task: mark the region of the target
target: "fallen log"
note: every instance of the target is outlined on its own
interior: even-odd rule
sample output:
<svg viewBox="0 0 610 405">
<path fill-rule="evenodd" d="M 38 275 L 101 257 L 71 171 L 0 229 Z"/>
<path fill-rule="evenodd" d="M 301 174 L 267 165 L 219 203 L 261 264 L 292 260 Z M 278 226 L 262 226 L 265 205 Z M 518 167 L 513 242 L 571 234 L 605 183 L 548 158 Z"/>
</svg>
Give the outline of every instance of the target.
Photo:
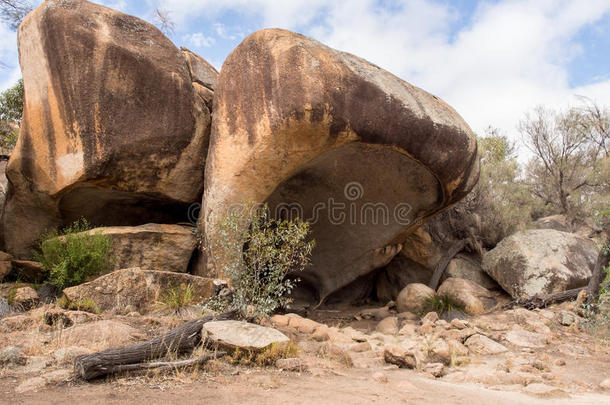
<svg viewBox="0 0 610 405">
<path fill-rule="evenodd" d="M 225 356 L 226 352 L 216 352 L 204 356 L 193 359 L 188 359 L 175 361 L 155 362 L 128 364 L 107 367 L 107 374 L 114 374 L 124 372 L 140 371 L 145 370 L 157 369 L 161 371 L 168 370 L 173 370 L 190 366 L 205 364 L 207 361 Z"/>
<path fill-rule="evenodd" d="M 586 287 L 581 287 L 557 293 L 540 296 L 536 296 L 514 300 L 504 305 L 504 309 L 511 309 L 517 306 L 532 310 L 538 308 L 544 308 L 552 304 L 569 300 L 576 299 L 578 295 L 582 290 L 586 290 Z"/>
<path fill-rule="evenodd" d="M 432 277 L 428 285 L 428 286 L 434 290 L 436 290 L 438 286 L 440 280 L 446 268 L 451 260 L 463 249 L 466 244 L 466 240 L 459 240 L 452 245 L 437 265 L 435 269 Z"/>
<path fill-rule="evenodd" d="M 147 341 L 117 348 L 113 348 L 90 354 L 76 357 L 74 363 L 74 373 L 84 379 L 88 380 L 115 372 L 117 366 L 138 364 L 171 354 L 179 354 L 191 351 L 197 346 L 202 343 L 201 334 L 203 324 L 213 320 L 231 319 L 236 315 L 236 311 L 229 311 L 213 316 L 207 316 L 187 322 L 171 330 L 164 335 L 156 337 Z"/>
</svg>

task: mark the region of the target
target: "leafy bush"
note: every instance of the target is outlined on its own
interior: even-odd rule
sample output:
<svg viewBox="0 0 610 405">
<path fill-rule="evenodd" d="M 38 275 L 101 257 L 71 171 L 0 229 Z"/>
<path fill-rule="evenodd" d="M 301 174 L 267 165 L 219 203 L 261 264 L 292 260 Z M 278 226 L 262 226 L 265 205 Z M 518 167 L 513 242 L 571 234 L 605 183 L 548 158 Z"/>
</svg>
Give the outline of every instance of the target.
<svg viewBox="0 0 610 405">
<path fill-rule="evenodd" d="M 19 127 L 22 117 L 24 93 L 23 81 L 20 79 L 15 86 L 6 90 L 0 94 L 0 147 L 11 150 L 13 149 L 16 143 L 19 132 Z"/>
<path fill-rule="evenodd" d="M 110 236 L 94 233 L 85 233 L 92 228 L 86 219 L 82 218 L 60 232 L 51 232 L 44 235 L 39 245 L 39 251 L 34 252 L 37 259 L 49 274 L 49 283 L 54 285 L 59 289 L 83 283 L 90 277 L 110 269 L 112 265 L 111 255 L 112 243 Z"/>
<path fill-rule="evenodd" d="M 267 205 L 248 209 L 246 214 L 234 212 L 229 212 L 220 225 L 222 240 L 220 248 L 229 262 L 223 269 L 225 273 L 231 280 L 231 286 L 235 292 L 230 307 L 250 316 L 267 315 L 279 307 L 287 305 L 290 301 L 288 297 L 297 281 L 286 277 L 290 273 L 302 271 L 309 263 L 315 241 L 307 241 L 310 230 L 309 224 L 298 218 L 293 220 L 284 220 L 271 218 Z M 212 301 L 208 306 L 218 308 L 220 303 Z"/>
<path fill-rule="evenodd" d="M 453 297 L 450 295 L 436 295 L 426 299 L 421 315 L 423 316 L 429 312 L 437 312 L 438 315 L 441 316 L 445 313 L 454 312 L 464 312 L 464 306 Z"/>
</svg>

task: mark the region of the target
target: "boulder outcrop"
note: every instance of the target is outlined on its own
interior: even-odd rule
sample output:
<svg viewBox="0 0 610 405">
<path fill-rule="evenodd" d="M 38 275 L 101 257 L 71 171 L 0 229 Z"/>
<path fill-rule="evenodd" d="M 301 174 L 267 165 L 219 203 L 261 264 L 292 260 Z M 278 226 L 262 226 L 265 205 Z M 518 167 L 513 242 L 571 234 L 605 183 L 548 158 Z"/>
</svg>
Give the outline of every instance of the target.
<svg viewBox="0 0 610 405">
<path fill-rule="evenodd" d="M 265 29 L 248 36 L 227 58 L 219 75 L 215 92 L 212 132 L 205 176 L 205 187 L 200 225 L 211 252 L 213 267 L 210 276 L 219 276 L 227 259 L 220 248 L 222 236 L 218 226 L 229 211 L 247 202 L 268 204 L 273 216 L 285 218 L 298 216 L 312 223 L 312 236 L 316 241 L 311 267 L 298 275 L 301 279 L 300 288 L 309 292 L 312 301 L 322 301 L 330 294 L 389 262 L 400 250 L 406 237 L 424 221 L 465 196 L 478 180 L 477 140 L 469 127 L 455 111 L 440 99 L 355 56 L 334 50 L 310 38 L 281 29 Z"/>
<path fill-rule="evenodd" d="M 534 296 L 554 293 L 585 286 L 590 278 L 597 259 L 597 253 L 594 243 L 589 239 L 573 234 L 550 229 L 543 229 L 518 232 L 502 240 L 495 248 L 484 255 L 482 265 L 483 269 L 500 284 L 500 286 L 514 298 L 525 298 Z"/>
<path fill-rule="evenodd" d="M 105 311 L 125 312 L 129 309 L 143 313 L 149 311 L 173 288 L 192 286 L 192 298 L 194 303 L 203 301 L 211 296 L 213 280 L 186 274 L 163 271 L 149 270 L 143 270 L 139 268 L 118 270 L 81 285 L 64 289 L 63 293 L 70 302 L 78 303 L 86 299 L 93 301 L 100 310 Z"/>
<path fill-rule="evenodd" d="M 19 258 L 27 257 L 41 233 L 84 217 L 97 226 L 138 225 L 150 222 L 173 223 L 186 220 L 189 205 L 200 201 L 203 188 L 203 173 L 210 133 L 212 94 L 215 70 L 195 54 L 182 52 L 154 26 L 135 17 L 81 0 L 50 0 L 44 2 L 24 19 L 18 30 L 19 53 L 25 92 L 25 102 L 20 136 L 6 170 L 9 184 L 2 221 L 7 251 Z"/>
</svg>

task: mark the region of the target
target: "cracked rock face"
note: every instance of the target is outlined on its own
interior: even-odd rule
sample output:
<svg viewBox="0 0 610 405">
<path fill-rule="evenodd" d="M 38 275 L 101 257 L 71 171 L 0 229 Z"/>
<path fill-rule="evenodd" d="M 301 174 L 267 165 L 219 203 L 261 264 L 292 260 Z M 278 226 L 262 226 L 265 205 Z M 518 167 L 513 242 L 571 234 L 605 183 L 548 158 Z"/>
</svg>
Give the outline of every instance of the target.
<svg viewBox="0 0 610 405">
<path fill-rule="evenodd" d="M 217 72 L 197 55 L 177 48 L 155 27 L 137 18 L 81 0 L 48 0 L 28 15 L 20 25 L 18 34 L 20 61 L 23 74 L 25 97 L 23 120 L 19 139 L 6 171 L 9 183 L 3 223 L 7 250 L 19 257 L 28 255 L 33 244 L 45 230 L 68 224 L 83 215 L 95 225 L 138 225 L 150 222 L 177 222 L 186 220 L 188 205 L 200 201 L 203 188 L 204 158 L 207 152 L 211 119 L 212 90 Z M 189 66 L 196 66 L 196 72 L 189 72 Z"/>
<path fill-rule="evenodd" d="M 387 263 L 401 250 L 403 241 L 419 224 L 465 196 L 479 179 L 475 136 L 459 115 L 440 99 L 353 55 L 336 51 L 314 40 L 285 30 L 267 29 L 251 34 L 227 57 L 217 81 L 211 139 L 205 176 L 205 187 L 200 225 L 211 251 L 214 272 L 219 276 L 225 259 L 219 247 L 222 239 L 218 227 L 228 211 L 245 202 L 268 203 L 273 215 L 285 218 L 300 217 L 312 223 L 312 235 L 316 240 L 311 267 L 298 275 L 303 296 L 313 301 L 321 301 L 334 292 Z"/>
<path fill-rule="evenodd" d="M 518 232 L 504 239 L 492 250 L 484 255 L 482 265 L 483 269 L 507 292 L 515 299 L 555 293 L 575 288 L 586 286 L 591 276 L 597 257 L 597 253 L 594 243 L 589 239 L 573 234 L 550 229 L 543 229 Z"/>
</svg>

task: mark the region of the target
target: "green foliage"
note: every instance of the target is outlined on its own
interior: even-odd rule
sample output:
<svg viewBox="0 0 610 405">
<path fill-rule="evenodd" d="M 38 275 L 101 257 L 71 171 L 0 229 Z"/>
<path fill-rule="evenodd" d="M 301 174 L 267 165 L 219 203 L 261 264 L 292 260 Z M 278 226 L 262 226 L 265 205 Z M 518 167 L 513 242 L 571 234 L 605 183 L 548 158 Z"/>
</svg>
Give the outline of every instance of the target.
<svg viewBox="0 0 610 405">
<path fill-rule="evenodd" d="M 192 284 L 184 285 L 186 284 L 181 284 L 180 286 L 172 287 L 168 289 L 162 294 L 160 302 L 161 307 L 168 310 L 173 311 L 177 311 L 188 306 L 192 304 L 194 299 L 194 288 Z"/>
<path fill-rule="evenodd" d="M 83 283 L 90 277 L 98 274 L 111 268 L 112 264 L 111 256 L 112 242 L 110 236 L 94 233 L 87 233 L 91 228 L 86 219 L 82 218 L 60 232 L 51 232 L 44 235 L 39 245 L 39 251 L 34 252 L 37 259 L 49 273 L 49 283 L 54 285 L 59 289 Z"/>
<path fill-rule="evenodd" d="M 23 104 L 24 96 L 23 81 L 20 79 L 15 86 L 6 90 L 0 94 L 0 147 L 12 150 L 16 143 L 19 132 L 19 127 L 22 117 Z"/>
<path fill-rule="evenodd" d="M 464 311 L 464 306 L 459 302 L 451 295 L 436 295 L 426 299 L 421 315 L 423 316 L 429 312 L 436 312 L 440 316 L 445 313 L 453 311 L 462 312 Z"/>
<path fill-rule="evenodd" d="M 71 301 L 64 295 L 57 300 L 56 304 L 61 308 L 69 310 L 83 311 L 92 313 L 97 314 L 102 313 L 98 306 L 93 299 L 89 298 L 83 298 L 77 301 Z"/>
<path fill-rule="evenodd" d="M 287 278 L 287 275 L 302 271 L 309 263 L 314 241 L 307 241 L 310 230 L 309 224 L 298 218 L 294 220 L 284 220 L 271 218 L 267 205 L 246 210 L 248 214 L 229 212 L 220 225 L 220 231 L 222 242 L 220 248 L 228 260 L 223 270 L 230 279 L 234 294 L 231 307 L 238 310 L 243 314 L 254 316 L 268 314 L 280 307 L 287 305 L 290 301 L 287 296 L 292 290 L 297 280 Z"/>
<path fill-rule="evenodd" d="M 515 146 L 505 136 L 500 134 L 496 129 L 489 128 L 485 136 L 478 138 L 478 147 L 480 159 L 480 177 L 478 183 L 467 197 L 460 204 L 466 212 L 475 214 L 479 220 L 479 237 L 485 247 L 492 248 L 503 238 L 523 228 L 531 219 L 532 213 L 538 208 L 534 199 L 531 195 L 529 188 L 520 178 L 521 170 L 516 158 Z"/>
</svg>

